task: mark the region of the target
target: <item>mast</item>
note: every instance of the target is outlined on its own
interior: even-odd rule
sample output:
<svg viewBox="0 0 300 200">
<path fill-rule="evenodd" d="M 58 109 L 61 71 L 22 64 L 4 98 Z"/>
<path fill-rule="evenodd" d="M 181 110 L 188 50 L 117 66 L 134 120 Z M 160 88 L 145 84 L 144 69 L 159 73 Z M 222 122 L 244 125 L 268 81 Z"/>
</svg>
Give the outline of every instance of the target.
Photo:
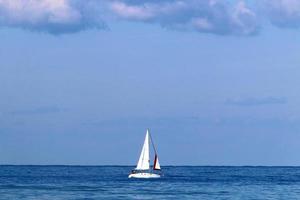
<svg viewBox="0 0 300 200">
<path fill-rule="evenodd" d="M 157 152 L 155 147 L 154 142 L 150 133 L 149 129 L 147 129 L 147 131 L 149 134 L 152 146 L 154 150 L 155 154 L 156 156 L 157 154 Z"/>
</svg>

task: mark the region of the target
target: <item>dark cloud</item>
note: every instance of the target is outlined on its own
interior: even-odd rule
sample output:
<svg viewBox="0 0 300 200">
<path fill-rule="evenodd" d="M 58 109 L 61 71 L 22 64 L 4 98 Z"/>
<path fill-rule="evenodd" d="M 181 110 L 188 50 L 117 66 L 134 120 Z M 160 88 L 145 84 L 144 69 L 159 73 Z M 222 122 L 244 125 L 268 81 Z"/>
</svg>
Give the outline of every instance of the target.
<svg viewBox="0 0 300 200">
<path fill-rule="evenodd" d="M 229 105 L 244 106 L 257 106 L 262 105 L 279 104 L 286 104 L 287 102 L 287 100 L 285 98 L 281 97 L 265 97 L 263 98 L 246 98 L 232 99 L 228 99 L 225 103 Z"/>
</svg>

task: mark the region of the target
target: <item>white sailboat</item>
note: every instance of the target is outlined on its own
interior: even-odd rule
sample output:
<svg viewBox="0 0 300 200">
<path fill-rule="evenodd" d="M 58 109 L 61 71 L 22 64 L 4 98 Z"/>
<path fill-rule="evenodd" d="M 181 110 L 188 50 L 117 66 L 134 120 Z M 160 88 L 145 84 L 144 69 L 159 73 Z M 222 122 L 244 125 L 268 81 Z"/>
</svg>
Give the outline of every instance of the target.
<svg viewBox="0 0 300 200">
<path fill-rule="evenodd" d="M 155 147 L 151 136 L 148 129 L 147 130 L 143 146 L 136 168 L 132 170 L 128 177 L 129 178 L 160 178 L 161 174 L 161 169 L 158 158 L 157 152 Z M 151 170 L 150 165 L 150 148 L 149 144 L 150 140 L 153 147 L 155 154 L 153 167 Z"/>
</svg>

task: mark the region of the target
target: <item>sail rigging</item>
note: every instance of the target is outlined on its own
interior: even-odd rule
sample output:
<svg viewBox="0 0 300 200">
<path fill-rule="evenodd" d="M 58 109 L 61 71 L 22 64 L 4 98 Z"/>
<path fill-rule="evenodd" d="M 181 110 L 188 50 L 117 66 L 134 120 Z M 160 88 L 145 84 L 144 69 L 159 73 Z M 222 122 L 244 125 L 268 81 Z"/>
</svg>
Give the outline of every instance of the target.
<svg viewBox="0 0 300 200">
<path fill-rule="evenodd" d="M 152 146 L 154 150 L 155 154 L 153 168 L 155 170 L 160 170 L 161 169 L 160 166 L 158 159 L 158 155 L 155 147 L 154 142 L 152 138 L 151 134 L 149 134 Z"/>
</svg>

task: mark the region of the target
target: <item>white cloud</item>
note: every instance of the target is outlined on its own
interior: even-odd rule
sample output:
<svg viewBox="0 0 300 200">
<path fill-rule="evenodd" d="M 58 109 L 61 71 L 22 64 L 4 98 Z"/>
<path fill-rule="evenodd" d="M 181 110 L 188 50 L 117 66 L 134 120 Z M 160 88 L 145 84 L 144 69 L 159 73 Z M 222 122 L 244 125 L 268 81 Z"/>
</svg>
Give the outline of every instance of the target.
<svg viewBox="0 0 300 200">
<path fill-rule="evenodd" d="M 141 20 L 146 21 L 157 18 L 158 17 L 164 15 L 173 15 L 188 7 L 189 6 L 185 3 L 181 1 L 168 2 L 154 3 L 150 2 L 152 1 L 146 2 L 145 1 L 142 5 L 136 4 L 138 5 L 132 4 L 132 5 L 125 2 L 119 1 L 113 1 L 111 5 L 111 10 L 117 15 L 122 18 L 128 19 L 131 20 Z"/>
<path fill-rule="evenodd" d="M 273 24 L 280 27 L 284 27 L 295 28 L 300 27 L 300 0 L 263 0 L 263 12 L 265 12 L 267 16 Z"/>
<path fill-rule="evenodd" d="M 155 23 L 160 25 L 165 28 L 176 30 L 196 31 L 221 35 L 251 35 L 257 33 L 264 21 L 264 17 L 276 26 L 284 28 L 295 28 L 300 27 L 300 0 L 254 0 L 250 6 L 246 2 L 251 2 L 244 0 L 0 0 L 0 26 L 23 28 L 28 30 L 48 32 L 53 34 L 70 33 L 92 28 L 102 29 L 106 27 L 105 18 L 107 22 L 116 18 L 123 20 L 134 21 L 139 21 L 145 23 Z"/>
<path fill-rule="evenodd" d="M 71 3 L 75 1 L 67 0 L 0 0 L 0 25 L 5 26 L 16 27 L 20 27 L 31 30 L 48 31 L 46 32 L 58 33 L 71 32 L 87 28 L 90 26 L 96 27 L 99 26 L 103 26 L 103 22 L 101 21 L 89 23 L 86 18 L 88 17 L 82 8 L 80 8 L 74 4 Z M 87 3 L 90 1 L 86 1 Z"/>
<path fill-rule="evenodd" d="M 239 27 L 239 28 L 243 33 L 244 34 L 251 34 L 256 32 L 258 27 L 257 17 L 256 16 L 255 12 L 250 9 L 246 6 L 245 2 L 241 1 L 239 2 L 238 2 L 233 11 L 232 15 L 232 19 L 234 23 L 235 26 Z"/>
<path fill-rule="evenodd" d="M 145 20 L 152 18 L 155 14 L 153 12 L 151 8 L 136 6 L 129 6 L 122 2 L 113 2 L 111 6 L 112 10 L 121 17 L 128 19 Z"/>
<path fill-rule="evenodd" d="M 119 18 L 127 20 L 133 20 L 160 24 L 164 27 L 174 29 L 181 28 L 179 29 L 194 30 L 201 32 L 208 32 L 218 34 L 228 34 L 247 35 L 255 33 L 258 28 L 256 21 L 256 14 L 248 8 L 244 2 L 239 2 L 235 5 L 229 4 L 228 2 L 219 0 L 171 0 L 153 1 L 147 0 L 145 1 L 116 1 L 111 4 L 111 9 Z"/>
<path fill-rule="evenodd" d="M 192 24 L 196 29 L 201 30 L 206 30 L 208 31 L 214 29 L 213 25 L 210 21 L 209 23 L 209 20 L 205 18 L 194 18 L 196 19 L 192 19 Z"/>
</svg>

